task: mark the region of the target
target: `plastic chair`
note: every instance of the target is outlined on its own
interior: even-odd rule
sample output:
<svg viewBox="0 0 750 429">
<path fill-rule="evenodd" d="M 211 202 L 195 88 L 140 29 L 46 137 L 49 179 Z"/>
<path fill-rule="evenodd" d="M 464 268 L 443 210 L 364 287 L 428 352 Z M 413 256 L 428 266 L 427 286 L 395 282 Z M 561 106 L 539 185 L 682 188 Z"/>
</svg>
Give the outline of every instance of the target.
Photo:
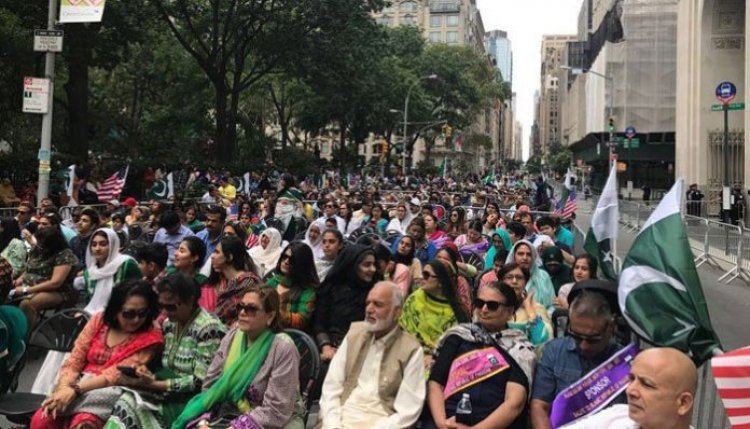
<svg viewBox="0 0 750 429">
<path fill-rule="evenodd" d="M 294 329 L 286 329 L 284 332 L 292 338 L 299 353 L 300 357 L 299 378 L 300 392 L 306 408 L 309 411 L 312 402 L 310 396 L 311 391 L 314 384 L 318 378 L 321 370 L 321 363 L 319 351 L 312 337 L 300 330 Z"/>
<path fill-rule="evenodd" d="M 78 335 L 88 321 L 89 317 L 79 309 L 72 308 L 60 311 L 40 323 L 36 329 L 32 332 L 28 346 L 50 351 L 70 352 Z M 6 416 L 9 421 L 18 424 L 24 424 L 29 422 L 31 417 L 45 399 L 45 395 L 24 392 L 20 393 L 16 392 L 0 396 L 0 415 Z"/>
</svg>

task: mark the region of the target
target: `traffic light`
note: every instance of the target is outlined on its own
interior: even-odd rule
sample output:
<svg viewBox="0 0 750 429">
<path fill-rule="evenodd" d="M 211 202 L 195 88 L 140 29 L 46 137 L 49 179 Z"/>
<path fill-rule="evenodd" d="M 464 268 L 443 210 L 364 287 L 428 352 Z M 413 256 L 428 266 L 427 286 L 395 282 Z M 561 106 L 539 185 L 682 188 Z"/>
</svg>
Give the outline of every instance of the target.
<svg viewBox="0 0 750 429">
<path fill-rule="evenodd" d="M 610 133 L 613 133 L 615 130 L 615 118 L 613 117 L 609 117 L 608 122 L 608 128 Z"/>
<path fill-rule="evenodd" d="M 444 136 L 445 134 L 446 139 L 450 139 L 453 130 L 452 127 L 447 124 L 444 124 L 442 128 Z"/>
</svg>

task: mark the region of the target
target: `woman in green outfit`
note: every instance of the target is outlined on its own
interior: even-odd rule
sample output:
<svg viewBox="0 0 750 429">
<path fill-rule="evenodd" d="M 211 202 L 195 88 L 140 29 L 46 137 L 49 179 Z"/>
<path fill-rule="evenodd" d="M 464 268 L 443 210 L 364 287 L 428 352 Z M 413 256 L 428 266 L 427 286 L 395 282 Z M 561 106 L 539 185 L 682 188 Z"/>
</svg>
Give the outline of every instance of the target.
<svg viewBox="0 0 750 429">
<path fill-rule="evenodd" d="M 436 260 L 432 260 L 425 265 L 422 274 L 423 279 L 421 287 L 406 298 L 399 322 L 402 328 L 416 337 L 425 350 L 425 367 L 429 368 L 432 361 L 431 353 L 440 338 L 447 329 L 458 323 L 467 323 L 471 321 L 471 317 L 462 308 L 457 295 L 457 289 L 456 276 L 449 271 L 442 263 Z"/>
<path fill-rule="evenodd" d="M 280 297 L 280 320 L 282 327 L 299 329 L 309 332 L 313 313 L 315 306 L 315 289 L 320 285 L 314 261 L 312 249 L 303 242 L 293 242 L 282 251 L 273 276 L 267 281 L 267 285 L 275 289 Z"/>
<path fill-rule="evenodd" d="M 137 378 L 132 379 L 131 385 L 135 390 L 130 390 L 123 394 L 115 405 L 111 416 L 105 425 L 105 429 L 162 429 L 169 428 L 174 420 L 182 411 L 187 401 L 200 391 L 209 366 L 226 332 L 224 325 L 218 318 L 200 308 L 197 302 L 200 295 L 200 288 L 192 278 L 182 273 L 176 273 L 168 276 L 157 285 L 160 306 L 167 317 L 162 328 L 165 344 L 160 367 L 154 373 L 144 366 L 136 368 Z"/>
</svg>

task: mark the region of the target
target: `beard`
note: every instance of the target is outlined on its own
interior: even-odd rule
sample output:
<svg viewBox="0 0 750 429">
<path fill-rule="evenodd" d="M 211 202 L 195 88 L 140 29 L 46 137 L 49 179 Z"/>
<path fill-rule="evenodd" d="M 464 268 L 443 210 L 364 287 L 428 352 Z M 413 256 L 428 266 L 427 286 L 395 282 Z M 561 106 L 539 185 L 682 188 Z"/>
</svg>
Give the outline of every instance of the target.
<svg viewBox="0 0 750 429">
<path fill-rule="evenodd" d="M 387 317 L 380 318 L 374 315 L 375 321 L 371 322 L 365 318 L 366 325 L 367 332 L 378 332 L 383 331 L 389 328 L 393 324 L 394 308 Z"/>
</svg>

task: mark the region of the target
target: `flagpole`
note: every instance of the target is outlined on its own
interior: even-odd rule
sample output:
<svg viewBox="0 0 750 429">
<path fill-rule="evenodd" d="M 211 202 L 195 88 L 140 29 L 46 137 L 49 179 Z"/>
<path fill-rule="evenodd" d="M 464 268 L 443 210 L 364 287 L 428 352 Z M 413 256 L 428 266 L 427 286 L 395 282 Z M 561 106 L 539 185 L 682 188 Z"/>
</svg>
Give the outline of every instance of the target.
<svg viewBox="0 0 750 429">
<path fill-rule="evenodd" d="M 618 220 L 618 225 L 617 223 L 618 233 L 613 238 L 612 242 L 613 262 L 613 266 L 615 274 L 618 278 L 621 271 L 621 266 L 620 259 L 617 255 L 617 242 L 618 242 L 617 238 L 619 235 L 619 217 Z M 618 211 L 619 209 L 619 186 L 617 174 L 616 169 L 616 162 L 612 167 L 610 174 L 614 174 L 614 180 L 616 193 L 616 197 L 618 202 Z"/>
</svg>

